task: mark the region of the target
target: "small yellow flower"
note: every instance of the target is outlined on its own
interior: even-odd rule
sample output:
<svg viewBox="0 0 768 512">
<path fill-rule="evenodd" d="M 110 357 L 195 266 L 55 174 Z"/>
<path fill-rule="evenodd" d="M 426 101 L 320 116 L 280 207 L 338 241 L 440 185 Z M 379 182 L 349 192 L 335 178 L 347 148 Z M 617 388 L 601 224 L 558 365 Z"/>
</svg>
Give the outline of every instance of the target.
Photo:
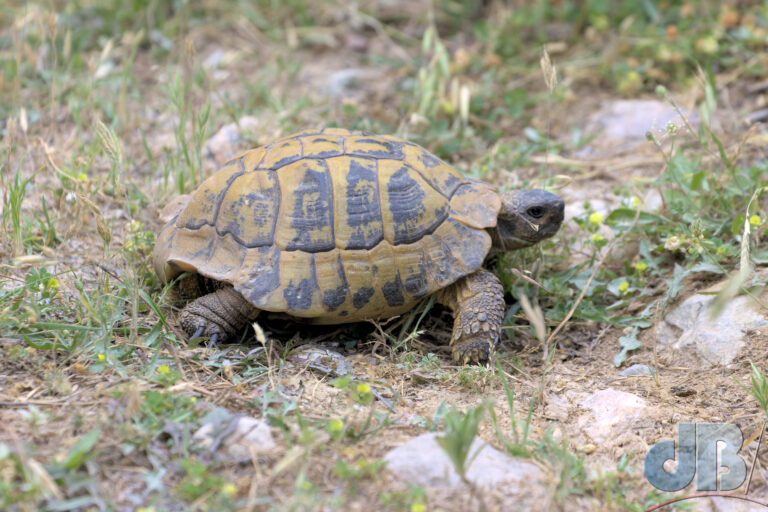
<svg viewBox="0 0 768 512">
<path fill-rule="evenodd" d="M 589 223 L 595 226 L 596 226 L 600 225 L 604 220 L 604 215 L 598 212 L 594 212 L 589 215 L 588 219 Z"/>
<path fill-rule="evenodd" d="M 344 423 L 342 419 L 337 418 L 332 420 L 328 424 L 328 430 L 333 434 L 338 434 L 342 432 L 344 428 Z"/>
<path fill-rule="evenodd" d="M 596 243 L 600 242 L 604 240 L 604 238 L 602 235 L 598 234 L 593 234 L 591 238 L 592 241 Z"/>
<path fill-rule="evenodd" d="M 755 227 L 760 225 L 762 221 L 760 217 L 760 216 L 755 214 L 749 217 L 749 224 L 754 227 Z"/>
<path fill-rule="evenodd" d="M 630 203 L 632 208 L 637 208 L 641 206 L 642 202 L 640 198 L 636 196 L 632 196 Z"/>
<path fill-rule="evenodd" d="M 642 272 L 646 270 L 647 268 L 647 264 L 641 260 L 634 265 L 635 270 L 639 272 Z"/>
<path fill-rule="evenodd" d="M 60 285 L 59 281 L 55 278 L 49 278 L 46 284 L 49 289 L 54 289 L 52 290 L 58 289 Z"/>
<path fill-rule="evenodd" d="M 619 292 L 623 294 L 624 293 L 628 290 L 629 286 L 629 282 L 625 280 L 620 283 L 618 287 Z"/>
<path fill-rule="evenodd" d="M 410 512 L 426 512 L 426 506 L 424 503 L 420 502 L 415 502 L 411 504 L 410 508 Z"/>
<path fill-rule="evenodd" d="M 717 255 L 721 255 L 725 254 L 726 251 L 724 246 L 718 246 L 716 250 Z"/>
<path fill-rule="evenodd" d="M 451 115 L 455 110 L 455 106 L 452 102 L 445 100 L 439 103 L 440 107 L 444 113 Z"/>
<path fill-rule="evenodd" d="M 170 372 L 170 368 L 166 365 L 162 365 L 157 368 L 157 373 L 164 376 L 168 375 Z"/>
<path fill-rule="evenodd" d="M 102 353 L 99 353 L 97 356 L 100 361 L 105 361 L 106 359 L 106 355 Z"/>
<path fill-rule="evenodd" d="M 85 182 L 88 180 L 88 177 L 86 173 L 82 172 L 80 172 L 76 177 L 78 181 Z"/>
<path fill-rule="evenodd" d="M 602 31 L 606 29 L 608 25 L 608 20 L 607 16 L 603 15 L 599 15 L 594 17 L 591 24 L 598 31 Z"/>
<path fill-rule="evenodd" d="M 237 487 L 233 484 L 231 483 L 227 483 L 222 486 L 221 490 L 222 494 L 227 495 L 225 496 L 230 496 L 234 495 L 237 491 Z"/>
<path fill-rule="evenodd" d="M 128 224 L 127 227 L 127 231 L 130 233 L 136 233 L 140 231 L 143 226 L 143 224 L 139 221 L 135 220 L 131 220 Z"/>
<path fill-rule="evenodd" d="M 718 41 L 713 36 L 709 35 L 701 38 L 697 40 L 695 44 L 697 49 L 703 53 L 710 54 L 714 54 L 718 51 L 719 47 Z"/>
<path fill-rule="evenodd" d="M 362 382 L 357 385 L 357 392 L 361 394 L 368 394 L 371 392 L 371 388 L 369 384 L 366 382 Z"/>
</svg>

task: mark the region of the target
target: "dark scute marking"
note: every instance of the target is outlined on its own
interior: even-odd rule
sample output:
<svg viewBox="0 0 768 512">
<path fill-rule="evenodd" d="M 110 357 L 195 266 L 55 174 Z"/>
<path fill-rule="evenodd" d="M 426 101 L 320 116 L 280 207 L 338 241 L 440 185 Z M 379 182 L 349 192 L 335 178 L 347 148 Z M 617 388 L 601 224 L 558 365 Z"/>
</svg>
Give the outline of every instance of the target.
<svg viewBox="0 0 768 512">
<path fill-rule="evenodd" d="M 391 307 L 403 306 L 405 300 L 402 291 L 402 283 L 398 272 L 394 281 L 389 281 L 382 286 L 382 292 L 387 303 Z"/>
<path fill-rule="evenodd" d="M 238 243 L 248 248 L 252 248 L 272 244 L 279 194 L 276 179 L 272 187 L 253 191 L 240 197 L 229 204 L 230 209 L 239 211 L 240 216 L 231 220 L 220 231 L 217 227 L 217 233 L 221 235 L 231 233 Z M 241 235 L 241 227 L 246 223 L 250 223 L 260 228 L 271 225 L 271 229 L 266 234 L 246 240 Z"/>
<path fill-rule="evenodd" d="M 420 184 L 409 175 L 407 167 L 403 167 L 393 174 L 388 183 L 389 206 L 393 216 L 394 226 L 394 245 L 413 243 L 421 239 L 424 235 L 432 233 L 443 221 L 448 216 L 448 203 L 444 204 L 440 209 L 435 210 L 433 221 L 425 226 L 419 226 L 419 220 L 426 214 L 423 202 L 426 195 Z"/>
<path fill-rule="evenodd" d="M 359 309 L 366 305 L 374 294 L 375 290 L 369 287 L 361 288 L 353 294 L 353 304 L 356 309 Z"/>
<path fill-rule="evenodd" d="M 276 170 L 287 165 L 296 161 L 303 157 L 299 154 L 294 154 L 296 155 L 291 155 L 283 158 L 275 163 L 271 169 Z"/>
<path fill-rule="evenodd" d="M 296 286 L 291 279 L 288 286 L 286 286 L 283 292 L 286 302 L 290 310 L 305 310 L 310 308 L 312 300 L 312 294 L 314 289 L 312 280 L 305 278 L 300 281 Z"/>
<path fill-rule="evenodd" d="M 422 158 L 423 165 L 427 168 L 432 168 L 437 166 L 440 164 L 440 160 L 436 157 L 428 152 L 424 151 Z"/>
<path fill-rule="evenodd" d="M 222 201 L 229 189 L 233 181 L 245 173 L 242 170 L 233 174 L 227 181 L 224 187 L 215 194 L 209 189 L 202 200 L 203 212 L 207 216 L 212 209 L 216 209 L 210 224 L 205 218 L 201 219 L 190 218 L 183 227 L 190 229 L 198 229 L 206 224 L 214 226 L 217 218 L 219 209 Z"/>
<path fill-rule="evenodd" d="M 404 156 L 402 149 L 402 143 L 371 138 L 373 139 L 357 139 L 352 149 L 348 150 L 347 154 L 351 156 L 360 156 L 374 158 L 382 158 L 398 160 L 402 160 Z M 357 144 L 367 144 L 379 147 L 380 149 L 360 149 L 356 148 Z"/>
<path fill-rule="evenodd" d="M 482 264 L 487 254 L 479 249 L 484 238 L 485 231 L 471 228 L 457 221 L 450 219 L 451 223 L 458 234 L 458 239 L 454 239 L 450 241 L 446 241 L 452 253 L 458 257 L 466 268 L 475 269 L 479 268 Z"/>
<path fill-rule="evenodd" d="M 369 249 L 375 247 L 384 237 L 381 214 L 377 173 L 352 159 L 347 177 L 347 212 L 346 221 L 351 231 L 350 240 L 345 248 L 350 250 L 363 249 Z"/>
<path fill-rule="evenodd" d="M 276 247 L 264 246 L 257 249 L 261 257 L 261 263 L 250 268 L 247 278 L 235 289 L 241 293 L 254 305 L 258 305 L 262 296 L 276 289 L 280 286 L 280 250 Z M 268 259 L 264 259 L 269 253 L 271 249 L 273 252 Z"/>
<path fill-rule="evenodd" d="M 420 298 L 427 294 L 428 290 L 427 275 L 425 261 L 426 257 L 423 251 L 416 266 L 410 268 L 410 274 L 406 279 L 404 285 L 405 290 L 411 294 L 414 298 Z"/>
<path fill-rule="evenodd" d="M 323 159 L 341 155 L 343 153 L 339 150 L 331 150 L 327 151 L 324 151 L 312 154 L 312 156 L 307 158 L 318 159 Z"/>
<path fill-rule="evenodd" d="M 332 202 L 332 193 L 329 172 L 325 171 L 318 171 L 311 169 L 307 169 L 301 182 L 295 189 L 296 201 L 293 208 L 291 227 L 296 230 L 295 238 L 287 244 L 286 250 L 300 250 L 313 253 L 328 251 L 336 247 L 333 235 Z M 331 234 L 328 240 L 317 240 L 312 236 L 321 232 L 324 226 L 330 226 Z"/>
<path fill-rule="evenodd" d="M 444 186 L 447 191 L 452 195 L 463 182 L 460 178 L 452 174 L 450 174 L 445 180 Z"/>
<path fill-rule="evenodd" d="M 290 145 L 290 141 L 287 141 L 283 143 L 280 147 L 288 147 Z"/>
<path fill-rule="evenodd" d="M 312 143 L 324 143 L 322 142 L 329 143 L 335 143 L 338 141 L 323 137 L 316 137 L 311 140 Z"/>
<path fill-rule="evenodd" d="M 450 247 L 445 241 L 438 237 L 436 237 L 441 250 L 440 254 L 434 255 L 435 254 L 428 255 L 429 259 L 429 269 L 433 276 L 435 281 L 445 286 L 457 279 L 459 271 L 463 266 L 455 257 L 452 253 Z M 431 257 L 436 255 L 437 258 Z"/>
<path fill-rule="evenodd" d="M 339 306 L 345 302 L 349 289 L 348 284 L 340 256 L 338 258 L 338 274 L 341 281 L 341 285 L 331 290 L 325 290 L 323 297 L 323 305 L 330 311 L 335 311 Z"/>
<path fill-rule="evenodd" d="M 427 284 L 425 274 L 423 272 L 409 276 L 406 280 L 404 286 L 407 291 L 416 298 L 420 298 L 424 296 L 427 292 Z"/>
<path fill-rule="evenodd" d="M 195 252 L 191 255 L 191 259 L 195 261 L 206 262 L 210 259 L 216 239 L 212 238 L 208 241 L 207 245 L 201 246 L 199 250 Z"/>
<path fill-rule="evenodd" d="M 312 304 L 312 300 L 314 293 L 319 287 L 317 279 L 316 265 L 314 255 L 312 255 L 310 262 L 310 277 L 302 279 L 297 285 L 293 285 L 293 280 L 290 280 L 288 286 L 286 286 L 283 292 L 289 310 L 305 310 L 310 308 Z"/>
<path fill-rule="evenodd" d="M 323 302 L 324 306 L 330 311 L 335 311 L 339 306 L 345 302 L 347 294 L 347 288 L 343 286 L 340 286 L 331 290 L 324 290 Z"/>
<path fill-rule="evenodd" d="M 239 168 L 240 168 L 241 172 L 245 172 L 246 170 L 244 166 L 244 162 L 243 160 L 244 156 L 240 156 L 239 158 L 229 160 L 224 163 L 224 167 L 229 166 L 237 162 Z"/>
<path fill-rule="evenodd" d="M 345 311 L 341 311 L 339 314 L 340 317 L 343 317 L 348 315 L 348 311 L 344 310 Z"/>
</svg>

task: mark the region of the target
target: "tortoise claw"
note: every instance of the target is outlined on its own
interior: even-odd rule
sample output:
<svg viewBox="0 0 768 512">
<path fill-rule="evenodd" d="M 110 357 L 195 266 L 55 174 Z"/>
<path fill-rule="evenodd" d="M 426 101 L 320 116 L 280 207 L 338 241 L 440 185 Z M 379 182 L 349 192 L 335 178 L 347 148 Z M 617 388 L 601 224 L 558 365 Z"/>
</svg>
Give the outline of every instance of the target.
<svg viewBox="0 0 768 512">
<path fill-rule="evenodd" d="M 189 339 L 189 341 L 193 341 L 198 338 L 202 335 L 205 329 L 205 325 L 201 325 Z"/>
<path fill-rule="evenodd" d="M 468 344 L 468 346 L 462 347 L 454 347 L 452 357 L 456 363 L 465 365 L 468 364 L 475 364 L 487 361 L 490 357 L 490 344 Z"/>
<path fill-rule="evenodd" d="M 208 343 L 206 344 L 210 347 L 216 346 L 218 341 L 219 335 L 219 333 L 214 333 L 209 339 Z"/>
</svg>

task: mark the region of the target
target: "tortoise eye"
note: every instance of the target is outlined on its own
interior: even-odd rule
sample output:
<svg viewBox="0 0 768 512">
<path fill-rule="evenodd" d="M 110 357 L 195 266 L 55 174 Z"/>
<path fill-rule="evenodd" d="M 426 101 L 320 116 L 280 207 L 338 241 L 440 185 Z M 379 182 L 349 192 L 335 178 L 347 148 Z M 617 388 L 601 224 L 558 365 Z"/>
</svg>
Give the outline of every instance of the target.
<svg viewBox="0 0 768 512">
<path fill-rule="evenodd" d="M 531 217 L 535 219 L 539 219 L 543 217 L 545 213 L 545 209 L 543 207 L 537 206 L 533 206 L 527 210 L 527 214 Z"/>
</svg>

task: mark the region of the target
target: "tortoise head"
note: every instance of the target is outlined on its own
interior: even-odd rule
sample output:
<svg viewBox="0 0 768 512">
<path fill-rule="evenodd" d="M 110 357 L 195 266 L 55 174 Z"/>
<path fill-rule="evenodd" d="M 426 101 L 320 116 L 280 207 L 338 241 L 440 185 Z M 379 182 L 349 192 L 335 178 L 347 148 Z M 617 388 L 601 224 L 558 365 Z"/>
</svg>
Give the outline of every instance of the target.
<svg viewBox="0 0 768 512">
<path fill-rule="evenodd" d="M 540 189 L 509 191 L 500 193 L 502 204 L 496 228 L 491 230 L 493 241 L 493 252 L 505 252 L 530 246 L 551 237 L 559 230 L 564 218 L 564 200 L 557 195 Z"/>
</svg>

